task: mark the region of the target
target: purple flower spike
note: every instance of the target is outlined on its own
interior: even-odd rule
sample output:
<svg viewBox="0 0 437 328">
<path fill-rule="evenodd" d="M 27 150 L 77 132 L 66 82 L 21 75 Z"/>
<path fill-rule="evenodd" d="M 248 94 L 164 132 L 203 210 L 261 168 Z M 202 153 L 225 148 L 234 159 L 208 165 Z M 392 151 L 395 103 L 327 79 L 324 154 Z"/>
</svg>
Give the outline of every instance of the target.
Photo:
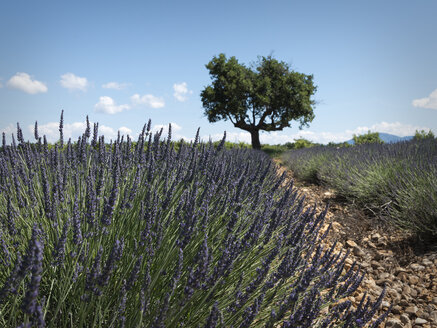
<svg viewBox="0 0 437 328">
<path fill-rule="evenodd" d="M 30 246 L 32 253 L 32 267 L 31 272 L 32 274 L 30 283 L 27 291 L 22 303 L 22 307 L 23 311 L 31 317 L 34 325 L 38 327 L 44 327 L 44 320 L 42 317 L 41 307 L 38 305 L 37 301 L 43 268 L 43 251 L 44 247 L 41 241 L 39 240 L 41 232 L 34 224 Z"/>
</svg>

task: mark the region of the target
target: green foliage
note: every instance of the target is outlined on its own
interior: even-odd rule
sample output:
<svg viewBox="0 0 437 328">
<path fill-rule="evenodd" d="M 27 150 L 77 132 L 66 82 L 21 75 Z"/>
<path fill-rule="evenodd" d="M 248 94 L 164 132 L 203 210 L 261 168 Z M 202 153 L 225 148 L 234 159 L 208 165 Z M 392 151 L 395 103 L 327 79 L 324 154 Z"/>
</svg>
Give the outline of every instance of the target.
<svg viewBox="0 0 437 328">
<path fill-rule="evenodd" d="M 430 129 L 428 132 L 424 130 L 416 130 L 415 133 L 414 138 L 412 139 L 417 140 L 429 139 L 433 139 L 436 137 Z"/>
<path fill-rule="evenodd" d="M 261 150 L 265 152 L 267 154 L 272 157 L 277 157 L 281 155 L 281 154 L 289 149 L 286 145 L 279 145 L 281 144 L 274 145 L 270 145 L 266 144 L 261 146 Z"/>
<path fill-rule="evenodd" d="M 381 144 L 384 142 L 380 139 L 379 134 L 378 132 L 371 133 L 373 132 L 369 131 L 368 132 L 367 134 L 359 135 L 353 135 L 353 138 L 355 145 L 367 144 L 376 143 Z"/>
<path fill-rule="evenodd" d="M 313 147 L 319 145 L 319 144 L 313 142 L 303 138 L 299 138 L 301 139 L 296 139 L 294 143 L 293 144 L 293 149 L 297 149 Z"/>
<path fill-rule="evenodd" d="M 317 89 L 313 83 L 313 76 L 292 71 L 287 63 L 279 61 L 271 57 L 259 57 L 258 62 L 251 67 L 240 64 L 234 56 L 228 59 L 223 53 L 212 59 L 206 66 L 209 72 L 213 83 L 201 91 L 201 99 L 205 110 L 204 113 L 210 122 L 216 122 L 222 120 L 230 120 L 235 127 L 242 129 L 251 133 L 253 149 L 260 149 L 259 131 L 278 131 L 290 126 L 290 121 L 295 120 L 299 121 L 300 127 L 307 126 L 314 119 L 313 107 L 315 103 L 311 98 Z"/>
<path fill-rule="evenodd" d="M 334 142 L 330 142 L 326 145 L 329 147 L 341 148 L 342 147 L 352 147 L 353 145 L 345 141 L 346 142 L 336 143 Z"/>
</svg>

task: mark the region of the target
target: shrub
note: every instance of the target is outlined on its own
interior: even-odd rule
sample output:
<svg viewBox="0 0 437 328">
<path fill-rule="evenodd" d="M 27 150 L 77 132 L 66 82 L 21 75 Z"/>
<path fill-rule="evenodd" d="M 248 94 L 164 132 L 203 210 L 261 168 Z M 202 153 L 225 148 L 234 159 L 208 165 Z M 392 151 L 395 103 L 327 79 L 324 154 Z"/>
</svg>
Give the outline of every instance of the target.
<svg viewBox="0 0 437 328">
<path fill-rule="evenodd" d="M 427 133 L 425 130 L 416 130 L 413 139 L 416 140 L 430 139 L 434 139 L 435 137 L 432 131 L 430 129 Z"/>
<path fill-rule="evenodd" d="M 382 144 L 384 142 L 380 139 L 379 134 L 378 132 L 371 133 L 369 130 L 367 134 L 359 135 L 353 135 L 353 140 L 355 145 L 367 144 L 376 143 Z"/>
<path fill-rule="evenodd" d="M 106 145 L 103 136 L 98 137 L 98 125 L 91 133 L 90 125 L 76 143 L 59 141 L 50 149 L 34 132 L 38 143 L 33 145 L 20 139 L 18 144 L 4 145 L 0 157 L 0 266 L 0 325 L 6 327 L 181 327 L 272 327 L 281 322 L 287 327 L 296 326 L 315 327 L 363 325 L 370 321 L 381 303 L 383 295 L 373 304 L 364 302 L 353 311 L 350 302 L 342 300 L 355 291 L 364 277 L 356 266 L 344 271 L 347 254 L 322 247 L 321 242 L 326 235 L 321 234 L 325 213 L 315 216 L 315 209 L 303 210 L 303 200 L 289 182 L 283 189 L 284 176 L 278 177 L 268 156 L 261 152 L 242 148 L 225 150 L 225 139 L 216 147 L 211 143 L 199 143 L 198 134 L 192 143 L 180 142 L 176 153 L 170 135 L 162 142 L 160 132 L 152 135 L 148 121 L 135 144 L 130 138 L 120 137 Z M 331 310 L 322 316 L 321 309 L 331 305 Z"/>
<path fill-rule="evenodd" d="M 432 137 L 419 140 L 389 144 L 364 144 L 345 148 L 317 147 L 287 152 L 283 156 L 284 161 L 295 172 L 297 177 L 309 181 L 328 185 L 336 189 L 338 194 L 353 202 L 378 214 L 387 215 L 391 221 L 400 227 L 408 229 L 421 235 L 437 235 L 437 191 L 435 187 L 437 180 L 437 142 Z"/>
</svg>

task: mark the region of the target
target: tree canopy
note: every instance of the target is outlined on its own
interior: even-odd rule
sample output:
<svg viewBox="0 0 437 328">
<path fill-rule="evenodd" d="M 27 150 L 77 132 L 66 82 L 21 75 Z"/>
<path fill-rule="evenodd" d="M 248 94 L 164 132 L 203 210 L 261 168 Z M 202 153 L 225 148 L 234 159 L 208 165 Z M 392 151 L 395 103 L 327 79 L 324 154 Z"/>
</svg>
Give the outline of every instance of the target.
<svg viewBox="0 0 437 328">
<path fill-rule="evenodd" d="M 313 76 L 293 71 L 287 63 L 278 61 L 270 56 L 264 57 L 259 57 L 257 62 L 249 67 L 242 64 L 234 57 L 227 59 L 224 53 L 214 57 L 206 66 L 213 82 L 201 91 L 201 99 L 205 110 L 204 113 L 210 122 L 216 122 L 220 120 L 230 120 L 234 126 L 251 133 L 252 147 L 260 150 L 259 131 L 278 131 L 290 126 L 290 122 L 294 120 L 299 121 L 299 128 L 306 126 L 314 119 L 313 107 L 316 103 L 311 97 L 317 91 L 313 83 Z"/>
<path fill-rule="evenodd" d="M 384 143 L 382 139 L 380 137 L 378 132 L 374 132 L 368 131 L 368 133 L 367 134 L 359 135 L 353 135 L 353 140 L 355 145 L 365 144 L 372 143 L 377 143 L 381 144 Z"/>
<path fill-rule="evenodd" d="M 413 139 L 416 140 L 432 139 L 436 138 L 431 130 L 427 131 L 423 130 L 416 130 Z"/>
</svg>

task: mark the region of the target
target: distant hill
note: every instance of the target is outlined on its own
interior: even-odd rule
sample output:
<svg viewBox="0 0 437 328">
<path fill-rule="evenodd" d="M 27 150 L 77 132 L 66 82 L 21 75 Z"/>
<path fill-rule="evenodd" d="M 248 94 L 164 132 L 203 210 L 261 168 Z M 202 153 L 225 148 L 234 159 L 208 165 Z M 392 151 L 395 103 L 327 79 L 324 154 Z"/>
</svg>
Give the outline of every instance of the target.
<svg viewBox="0 0 437 328">
<path fill-rule="evenodd" d="M 386 133 L 381 133 L 380 131 L 379 135 L 380 139 L 386 143 L 394 143 L 402 141 L 407 141 L 412 139 L 413 137 L 414 136 L 409 136 L 401 137 L 394 135 Z M 349 140 L 348 139 L 347 143 L 351 144 L 355 144 L 354 143 L 353 139 Z"/>
</svg>

